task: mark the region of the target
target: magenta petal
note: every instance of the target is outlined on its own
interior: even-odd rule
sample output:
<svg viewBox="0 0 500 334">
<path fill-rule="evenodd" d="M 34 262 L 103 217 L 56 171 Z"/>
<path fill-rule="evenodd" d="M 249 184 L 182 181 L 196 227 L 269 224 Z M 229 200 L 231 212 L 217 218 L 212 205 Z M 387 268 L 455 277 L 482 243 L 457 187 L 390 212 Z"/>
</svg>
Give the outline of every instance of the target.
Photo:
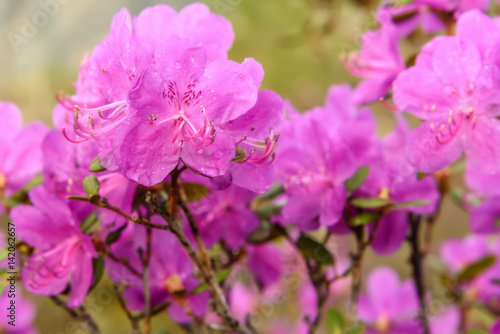
<svg viewBox="0 0 500 334">
<path fill-rule="evenodd" d="M 264 71 L 262 65 L 254 59 L 252 58 L 246 58 L 242 64 L 247 70 L 247 71 L 251 76 L 253 78 L 254 84 L 256 87 L 260 87 L 262 81 L 264 77 Z"/>
<path fill-rule="evenodd" d="M 157 68 L 153 66 L 150 66 L 142 72 L 135 85 L 130 91 L 127 97 L 129 104 L 138 111 L 138 113 L 147 117 L 152 114 L 156 115 L 164 113 L 166 108 L 166 103 L 163 95 L 164 91 L 163 83 L 163 79 L 158 72 Z"/>
<path fill-rule="evenodd" d="M 157 46 L 158 42 L 164 40 L 169 27 L 177 16 L 177 12 L 169 6 L 160 4 L 156 6 L 145 8 L 138 16 L 134 18 L 134 35 L 141 43 L 143 45 L 148 48 L 151 54 L 153 54 Z"/>
<path fill-rule="evenodd" d="M 465 148 L 467 156 L 467 161 L 480 171 L 487 174 L 500 173 L 500 146 L 497 144 L 500 143 L 500 121 L 493 118 L 488 118 L 478 117 L 474 128 L 470 129 L 469 128 L 468 137 L 465 143 Z"/>
<path fill-rule="evenodd" d="M 379 226 L 372 244 L 372 247 L 375 252 L 382 255 L 388 255 L 393 253 L 400 248 L 406 238 L 408 225 L 406 212 L 402 210 L 398 210 L 390 213 L 380 219 Z"/>
<path fill-rule="evenodd" d="M 426 121 L 410 132 L 408 142 L 406 157 L 410 163 L 419 171 L 427 173 L 437 171 L 446 167 L 458 159 L 462 152 L 462 144 L 460 140 L 460 133 L 459 133 L 447 143 L 440 144 L 431 130 L 432 122 Z"/>
<path fill-rule="evenodd" d="M 264 193 L 268 191 L 272 188 L 274 180 L 274 169 L 272 165 L 266 166 L 256 166 L 251 164 L 238 162 L 231 162 L 229 168 L 231 172 L 233 184 L 237 185 L 243 188 L 245 188 L 257 193 Z"/>
<path fill-rule="evenodd" d="M 475 44 L 481 52 L 485 52 L 487 48 L 491 48 L 500 38 L 500 29 L 495 23 L 493 19 L 483 12 L 476 10 L 472 10 L 460 16 L 460 18 L 457 23 L 456 30 L 456 36 L 460 39 Z"/>
<path fill-rule="evenodd" d="M 232 184 L 233 180 L 231 170 L 229 170 L 229 171 L 222 175 L 214 177 L 209 179 L 211 188 L 212 189 L 216 191 L 219 191 L 227 189 Z"/>
<path fill-rule="evenodd" d="M 412 114 L 421 119 L 428 119 L 432 117 L 432 113 L 433 105 L 438 110 L 444 109 L 446 112 L 454 107 L 454 101 L 449 97 L 444 94 L 444 87 L 437 76 L 432 69 L 417 67 L 413 67 L 401 73 L 395 81 L 393 87 L 394 101 L 398 108 Z"/>
<path fill-rule="evenodd" d="M 168 174 L 177 166 L 179 159 L 179 149 L 174 148 L 177 143 L 172 143 L 172 137 L 175 131 L 173 124 L 167 123 L 157 125 L 146 122 L 141 122 L 140 124 L 130 129 L 121 129 L 126 133 L 123 140 L 119 145 L 120 154 L 121 158 L 120 171 L 125 174 L 128 178 L 146 186 L 152 186 L 163 181 Z"/>
<path fill-rule="evenodd" d="M 391 309 L 393 303 L 397 298 L 400 286 L 400 281 L 398 275 L 393 269 L 386 267 L 379 267 L 371 272 L 366 283 L 366 287 L 367 293 L 374 307 L 381 313 Z M 393 314 L 389 315 L 393 317 Z"/>
<path fill-rule="evenodd" d="M 38 173 L 42 172 L 42 154 L 40 145 L 44 137 L 49 131 L 48 127 L 40 123 L 33 123 L 25 128 L 14 137 L 15 143 L 5 160 L 2 162 L 3 166 L 3 171 L 8 174 L 8 179 L 9 187 L 13 187 L 18 189 L 25 185 Z"/>
<path fill-rule="evenodd" d="M 500 232 L 500 226 L 498 226 L 497 222 L 500 217 L 500 197 L 493 197 L 486 200 L 480 205 L 473 209 L 470 219 L 470 223 L 471 229 L 474 233 L 484 233 L 491 234 Z"/>
<path fill-rule="evenodd" d="M 216 134 L 214 142 L 209 145 L 196 146 L 188 141 L 183 144 L 181 158 L 184 163 L 201 174 L 211 177 L 222 175 L 226 173 L 228 169 L 230 160 L 234 158 L 235 154 L 235 147 L 233 142 L 230 137 L 223 132 L 219 131 Z"/>
<path fill-rule="evenodd" d="M 200 102 L 206 109 L 209 119 L 213 119 L 216 124 L 222 124 L 235 119 L 247 112 L 251 107 L 255 105 L 257 98 L 257 88 L 252 77 L 243 65 L 237 63 L 232 61 L 216 61 L 208 65 L 200 82 L 200 87 L 202 94 Z"/>
<path fill-rule="evenodd" d="M 191 89 L 190 86 L 200 78 L 204 72 L 207 64 L 207 57 L 205 49 L 201 46 L 195 47 L 190 46 L 189 41 L 179 38 L 173 38 L 166 42 L 162 43 L 155 52 L 155 61 L 157 66 L 164 78 L 175 85 L 175 87 L 180 94 L 183 94 Z M 179 105 L 184 96 L 177 96 Z"/>
<path fill-rule="evenodd" d="M 280 125 L 284 118 L 284 113 L 283 102 L 280 96 L 275 92 L 268 90 L 263 90 L 258 92 L 258 99 L 254 106 L 244 114 L 236 119 L 228 122 L 224 126 L 224 130 L 228 132 L 235 137 L 234 140 L 240 140 L 245 134 L 247 137 L 246 142 L 262 142 L 265 138 L 270 136 L 270 132 L 269 128 L 278 125 Z M 242 146 L 246 143 L 243 141 Z"/>
<path fill-rule="evenodd" d="M 2 135 L 2 139 L 8 140 L 12 138 L 21 130 L 22 126 L 22 118 L 21 113 L 19 109 L 15 104 L 8 102 L 0 102 L 0 132 Z"/>
<path fill-rule="evenodd" d="M 308 193 L 304 194 L 296 195 L 291 195 L 288 199 L 287 204 L 283 207 L 282 212 L 283 217 L 286 223 L 293 223 L 297 224 L 300 228 L 301 225 L 311 223 L 309 222 L 319 217 L 320 204 L 317 198 L 318 194 L 312 193 Z"/>
<path fill-rule="evenodd" d="M 344 187 L 342 184 L 340 185 L 328 190 L 327 194 L 326 194 L 320 198 L 321 207 L 320 222 L 321 226 L 329 226 L 333 225 L 339 221 L 342 215 L 343 210 L 346 202 L 346 192 Z"/>
<path fill-rule="evenodd" d="M 283 270 L 282 266 L 283 260 L 281 253 L 273 244 L 264 244 L 262 245 L 250 246 L 247 248 L 248 256 L 248 267 L 262 287 L 266 287 L 274 283 L 279 281 Z"/>
<path fill-rule="evenodd" d="M 482 172 L 469 161 L 468 161 L 467 165 L 467 169 L 464 176 L 467 186 L 475 191 L 485 195 L 500 195 L 500 173 L 491 174 L 487 174 Z"/>
<path fill-rule="evenodd" d="M 79 250 L 78 259 L 78 263 L 75 267 L 72 277 L 72 282 L 70 295 L 68 301 L 68 307 L 72 308 L 80 306 L 83 302 L 92 283 L 93 278 L 92 257 L 89 253 L 87 253 L 83 250 Z"/>
<path fill-rule="evenodd" d="M 460 91 L 466 91 L 468 83 L 475 81 L 481 69 L 481 57 L 476 47 L 471 43 L 461 41 L 455 38 L 448 38 L 442 40 L 436 47 L 433 56 L 433 66 L 434 72 L 441 83 L 452 85 Z"/>
<path fill-rule="evenodd" d="M 415 174 L 407 178 L 401 179 L 397 179 L 392 183 L 390 191 L 391 197 L 395 203 L 401 203 L 415 201 L 428 201 L 427 205 L 416 206 L 409 208 L 409 211 L 418 214 L 430 214 L 435 211 L 440 195 L 435 180 L 431 177 L 427 177 L 421 180 L 418 180 Z"/>
<path fill-rule="evenodd" d="M 182 35 L 189 36 L 194 40 L 202 44 L 207 51 L 208 61 L 210 62 L 227 59 L 227 53 L 233 44 L 234 38 L 234 34 L 230 21 L 223 17 L 212 13 L 207 5 L 199 3 L 194 3 L 183 8 L 179 13 L 177 24 L 183 30 Z"/>
</svg>

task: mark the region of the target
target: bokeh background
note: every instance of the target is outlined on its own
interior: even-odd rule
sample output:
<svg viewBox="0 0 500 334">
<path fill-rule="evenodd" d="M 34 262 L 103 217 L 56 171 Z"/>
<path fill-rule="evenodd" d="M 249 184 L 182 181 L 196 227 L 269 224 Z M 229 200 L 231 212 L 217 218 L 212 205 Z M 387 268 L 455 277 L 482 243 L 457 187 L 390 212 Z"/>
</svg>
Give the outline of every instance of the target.
<svg viewBox="0 0 500 334">
<path fill-rule="evenodd" d="M 274 0 L 270 1 L 254 0 L 208 0 L 203 2 L 232 22 L 236 37 L 230 58 L 239 62 L 251 56 L 263 64 L 266 74 L 262 87 L 274 90 L 290 101 L 300 110 L 306 110 L 322 103 L 329 86 L 346 82 L 354 85 L 359 80 L 344 70 L 338 55 L 360 48 L 360 36 L 364 31 L 375 28 L 374 10 L 381 3 L 369 0 Z M 0 7 L 0 100 L 10 100 L 21 107 L 26 124 L 37 119 L 52 125 L 51 113 L 55 103 L 54 95 L 61 91 L 73 93 L 71 84 L 76 78 L 79 64 L 85 53 L 92 51 L 94 46 L 106 36 L 113 15 L 123 7 L 127 7 L 134 16 L 144 8 L 163 2 L 179 10 L 193 1 L 167 0 L 160 1 L 144 0 L 84 0 L 64 0 L 43 25 L 34 33 L 15 47 L 12 43 L 13 33 L 21 37 L 26 20 L 31 22 L 43 8 L 39 0 L 1 0 Z M 129 333 L 129 328 L 126 319 L 117 306 L 117 301 L 105 279 L 89 296 L 89 304 L 103 333 Z M 56 307 L 48 298 L 29 296 L 36 302 L 38 309 L 36 324 L 42 334 L 66 334 L 83 333 L 65 312 Z M 464 236 L 468 231 L 467 216 L 447 200 L 435 231 L 434 254 L 439 250 L 440 240 Z M 379 257 L 369 254 L 364 265 L 365 276 L 375 266 L 383 264 L 395 266 L 403 278 L 410 276 L 410 269 L 406 262 L 409 252 L 406 246 L 395 255 L 388 257 Z M 375 104 L 374 110 L 379 123 L 379 135 L 387 133 L 394 123 L 390 110 Z M 182 329 L 170 324 L 167 314 L 155 318 L 153 325 L 157 333 L 183 333 Z M 403 53 L 407 59 L 418 50 L 423 42 L 418 36 L 402 44 Z"/>
</svg>

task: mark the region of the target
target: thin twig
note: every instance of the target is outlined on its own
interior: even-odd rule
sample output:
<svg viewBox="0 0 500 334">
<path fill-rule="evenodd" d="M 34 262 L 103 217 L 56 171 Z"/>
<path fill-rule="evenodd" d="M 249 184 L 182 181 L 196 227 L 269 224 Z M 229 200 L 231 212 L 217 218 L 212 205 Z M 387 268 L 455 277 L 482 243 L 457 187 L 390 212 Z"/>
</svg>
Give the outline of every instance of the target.
<svg viewBox="0 0 500 334">
<path fill-rule="evenodd" d="M 410 233 L 408 240 L 411 246 L 411 254 L 409 260 L 412 267 L 412 274 L 416 285 L 420 308 L 420 313 L 419 318 L 425 334 L 430 334 L 425 301 L 425 290 L 423 278 L 422 263 L 423 257 L 423 253 L 420 247 L 420 239 L 419 235 L 421 223 L 421 216 L 409 213 Z"/>
<path fill-rule="evenodd" d="M 216 311 L 224 320 L 227 325 L 234 331 L 244 334 L 248 334 L 253 333 L 246 326 L 239 323 L 230 313 L 228 304 L 223 292 L 213 272 L 210 272 L 207 268 L 203 260 L 191 244 L 185 235 L 176 219 L 173 218 L 178 195 L 177 184 L 180 171 L 178 170 L 171 173 L 172 180 L 171 183 L 170 203 L 171 203 L 168 214 L 152 202 L 152 208 L 153 212 L 159 214 L 168 222 L 171 231 L 176 237 L 189 256 L 196 265 L 200 271 L 204 280 L 208 285 L 216 305 Z"/>
<path fill-rule="evenodd" d="M 54 301 L 54 303 L 65 310 L 71 317 L 80 321 L 86 324 L 91 334 L 99 334 L 101 333 L 97 325 L 90 315 L 89 315 L 84 306 L 80 306 L 77 311 L 68 307 L 67 307 L 66 303 L 57 296 L 51 296 L 50 299 Z"/>
<path fill-rule="evenodd" d="M 119 303 L 121 307 L 124 311 L 131 324 L 133 330 L 132 334 L 141 334 L 141 331 L 140 331 L 138 322 L 139 318 L 135 316 L 132 315 L 132 314 L 127 307 L 123 298 L 119 290 L 119 287 L 115 284 L 113 285 L 114 291 L 118 299 Z"/>
</svg>

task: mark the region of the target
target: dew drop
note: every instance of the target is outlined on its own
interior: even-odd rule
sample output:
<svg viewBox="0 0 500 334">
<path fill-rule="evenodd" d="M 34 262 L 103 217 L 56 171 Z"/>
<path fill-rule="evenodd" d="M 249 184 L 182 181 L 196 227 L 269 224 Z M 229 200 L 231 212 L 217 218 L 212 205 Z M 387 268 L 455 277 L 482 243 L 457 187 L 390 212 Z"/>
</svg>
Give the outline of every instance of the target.
<svg viewBox="0 0 500 334">
<path fill-rule="evenodd" d="M 180 69 L 181 67 L 181 63 L 177 61 L 177 62 L 174 63 L 176 69 Z"/>
<path fill-rule="evenodd" d="M 200 149 L 196 152 L 201 155 L 202 154 L 204 153 L 204 150 L 202 149 Z"/>
</svg>

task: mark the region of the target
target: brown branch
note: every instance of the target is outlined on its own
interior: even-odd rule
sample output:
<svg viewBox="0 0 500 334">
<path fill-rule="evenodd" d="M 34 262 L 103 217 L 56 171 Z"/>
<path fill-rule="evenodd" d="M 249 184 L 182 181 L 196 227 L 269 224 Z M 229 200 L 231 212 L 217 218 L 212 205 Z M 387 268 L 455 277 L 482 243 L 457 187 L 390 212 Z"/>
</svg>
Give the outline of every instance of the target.
<svg viewBox="0 0 500 334">
<path fill-rule="evenodd" d="M 248 334 L 252 333 L 247 327 L 239 323 L 230 313 L 228 303 L 213 271 L 208 270 L 207 265 L 205 262 L 191 244 L 183 232 L 182 228 L 176 219 L 174 219 L 175 207 L 178 202 L 177 199 L 179 197 L 178 182 L 178 177 L 182 170 L 174 170 L 171 174 L 172 179 L 170 193 L 170 206 L 168 214 L 152 201 L 151 202 L 153 212 L 162 216 L 168 223 L 171 231 L 176 237 L 191 259 L 196 265 L 200 271 L 204 280 L 207 284 L 214 299 L 216 307 L 215 310 L 223 319 L 230 329 L 242 334 Z"/>
<path fill-rule="evenodd" d="M 115 293 L 118 299 L 120 306 L 124 311 L 132 326 L 133 330 L 132 334 L 141 334 L 138 323 L 139 319 L 137 316 L 133 316 L 131 312 L 128 309 L 123 298 L 121 292 L 120 294 L 119 287 L 115 284 L 114 283 L 113 288 Z"/>
<path fill-rule="evenodd" d="M 67 307 L 66 303 L 57 296 L 51 296 L 50 299 L 58 306 L 62 308 L 73 318 L 86 324 L 89 329 L 91 334 L 99 334 L 101 333 L 97 325 L 90 315 L 89 315 L 84 306 L 81 306 L 78 308 L 79 312 L 74 309 Z"/>
<path fill-rule="evenodd" d="M 424 254 L 420 248 L 420 240 L 419 235 L 421 223 L 421 216 L 409 213 L 410 233 L 408 240 L 411 246 L 411 254 L 409 260 L 412 267 L 412 274 L 416 285 L 420 308 L 419 318 L 425 334 L 430 334 L 425 301 L 425 290 L 423 278 L 422 261 L 424 257 Z"/>
</svg>

